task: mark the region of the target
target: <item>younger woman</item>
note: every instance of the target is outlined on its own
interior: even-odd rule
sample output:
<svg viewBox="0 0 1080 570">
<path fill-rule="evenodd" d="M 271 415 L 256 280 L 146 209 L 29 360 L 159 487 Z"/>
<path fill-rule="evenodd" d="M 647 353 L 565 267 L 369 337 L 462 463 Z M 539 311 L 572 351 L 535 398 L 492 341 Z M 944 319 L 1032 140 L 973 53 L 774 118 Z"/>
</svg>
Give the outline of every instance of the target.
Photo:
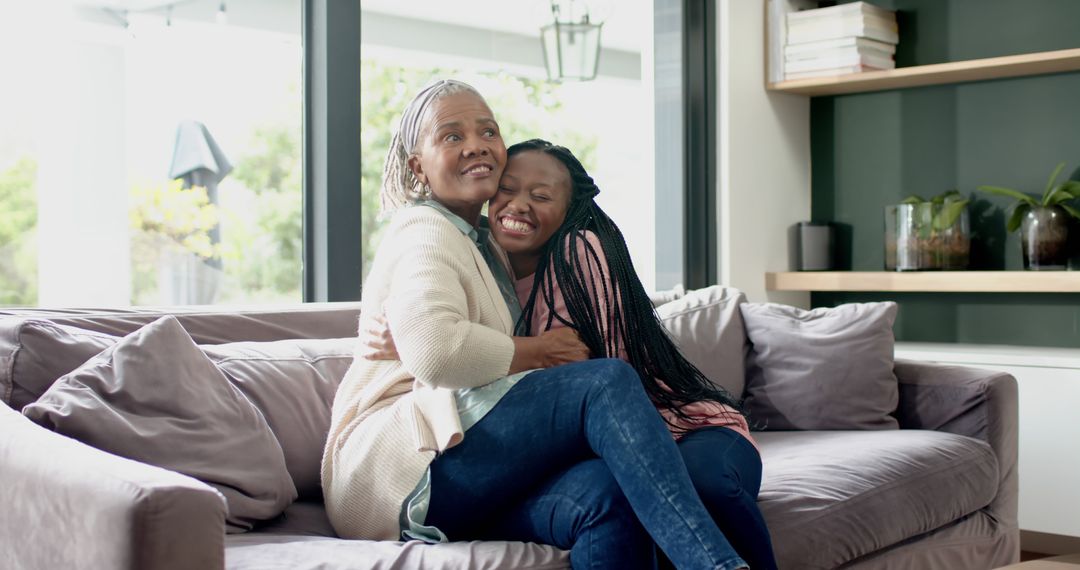
<svg viewBox="0 0 1080 570">
<path fill-rule="evenodd" d="M 573 326 L 595 357 L 617 357 L 631 363 L 676 440 L 691 477 L 708 510 L 737 551 L 755 569 L 776 568 L 769 533 L 756 502 L 761 480 L 762 461 L 736 402 L 731 395 L 711 382 L 677 350 L 664 330 L 633 267 L 622 233 L 594 200 L 599 190 L 576 157 L 566 148 L 536 139 L 509 146 L 507 163 L 497 196 L 489 203 L 489 221 L 493 237 L 507 253 L 515 275 L 517 295 L 523 308 L 517 334 L 539 335 L 545 331 Z"/>
</svg>

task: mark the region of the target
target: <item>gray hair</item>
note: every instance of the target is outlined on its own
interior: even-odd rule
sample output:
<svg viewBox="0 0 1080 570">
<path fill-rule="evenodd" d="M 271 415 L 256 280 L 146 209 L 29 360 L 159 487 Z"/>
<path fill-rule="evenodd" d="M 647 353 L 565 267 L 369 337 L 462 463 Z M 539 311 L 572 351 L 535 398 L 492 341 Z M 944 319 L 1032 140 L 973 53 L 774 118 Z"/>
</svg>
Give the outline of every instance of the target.
<svg viewBox="0 0 1080 570">
<path fill-rule="evenodd" d="M 430 189 L 421 184 L 408 165 L 409 158 L 420 141 L 422 123 L 425 113 L 433 102 L 447 96 L 465 92 L 472 93 L 483 99 L 477 90 L 464 82 L 450 79 L 442 79 L 429 84 L 414 97 L 402 114 L 397 131 L 393 135 L 386 157 L 383 172 L 382 188 L 380 194 L 381 218 L 387 217 L 394 211 L 410 203 L 429 197 Z"/>
</svg>

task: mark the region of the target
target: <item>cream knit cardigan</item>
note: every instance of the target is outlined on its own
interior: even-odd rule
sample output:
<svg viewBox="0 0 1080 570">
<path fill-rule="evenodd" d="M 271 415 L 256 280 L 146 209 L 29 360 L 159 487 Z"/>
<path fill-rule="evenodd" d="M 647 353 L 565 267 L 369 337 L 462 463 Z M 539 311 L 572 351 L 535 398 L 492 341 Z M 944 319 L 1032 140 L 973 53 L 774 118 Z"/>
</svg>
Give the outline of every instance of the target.
<svg viewBox="0 0 1080 570">
<path fill-rule="evenodd" d="M 404 500 L 413 490 L 438 452 L 460 443 L 463 435 L 452 390 L 483 385 L 507 374 L 514 351 L 510 313 L 485 260 L 470 239 L 434 208 L 414 206 L 397 212 L 384 235 L 363 290 L 361 313 L 374 314 L 384 310 L 400 356 L 401 361 L 372 361 L 356 356 L 340 385 L 333 404 L 331 424 L 322 462 L 322 483 L 328 516 L 338 535 L 352 539 L 400 540 L 399 518 Z"/>
</svg>

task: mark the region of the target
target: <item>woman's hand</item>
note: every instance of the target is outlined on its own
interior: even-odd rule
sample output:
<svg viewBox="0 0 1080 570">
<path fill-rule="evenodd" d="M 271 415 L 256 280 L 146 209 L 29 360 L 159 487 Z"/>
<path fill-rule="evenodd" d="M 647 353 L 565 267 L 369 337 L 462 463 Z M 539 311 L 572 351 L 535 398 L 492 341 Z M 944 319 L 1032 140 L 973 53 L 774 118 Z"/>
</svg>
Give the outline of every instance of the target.
<svg viewBox="0 0 1080 570">
<path fill-rule="evenodd" d="M 536 337 L 514 337 L 515 351 L 510 369 L 510 373 L 539 368 L 547 368 L 569 363 L 585 360 L 589 358 L 589 350 L 580 339 L 576 330 L 569 328 L 560 328 L 547 331 Z"/>
<path fill-rule="evenodd" d="M 513 337 L 515 345 L 515 353 L 511 364 L 510 373 L 539 368 L 547 368 L 588 359 L 589 351 L 585 344 L 581 341 L 576 330 L 567 327 L 546 331 L 537 337 Z M 360 354 L 363 358 L 370 360 L 400 360 L 388 323 L 383 315 L 379 314 L 369 318 L 361 319 L 359 330 Z"/>
<path fill-rule="evenodd" d="M 581 340 L 576 330 L 568 327 L 545 331 L 537 338 L 546 343 L 543 358 L 545 368 L 589 359 L 589 349 Z"/>
<path fill-rule="evenodd" d="M 369 360 L 399 360 L 399 356 L 388 324 L 383 314 L 378 314 L 368 319 L 361 319 L 359 330 L 360 355 Z"/>
</svg>

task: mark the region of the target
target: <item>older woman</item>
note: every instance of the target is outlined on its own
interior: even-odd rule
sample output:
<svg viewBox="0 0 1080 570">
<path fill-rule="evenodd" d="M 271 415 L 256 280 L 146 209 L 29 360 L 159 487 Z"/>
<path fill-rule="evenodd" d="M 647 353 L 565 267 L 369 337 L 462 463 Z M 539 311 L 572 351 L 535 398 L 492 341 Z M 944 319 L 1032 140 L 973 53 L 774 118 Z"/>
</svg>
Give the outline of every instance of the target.
<svg viewBox="0 0 1080 570">
<path fill-rule="evenodd" d="M 554 330 L 537 337 L 511 337 L 520 310 L 512 283 L 479 221 L 482 205 L 495 195 L 507 155 L 497 125 L 483 98 L 465 83 L 442 80 L 421 91 L 405 111 L 384 168 L 383 204 L 395 212 L 364 288 L 363 313 L 384 311 L 397 345 L 399 360 L 378 362 L 357 357 L 337 392 L 323 466 L 323 483 L 328 514 L 338 533 L 348 538 L 452 540 L 494 539 L 542 542 L 568 549 L 574 568 L 651 568 L 655 562 L 641 525 L 679 568 L 745 568 L 698 498 L 675 445 L 631 366 L 615 359 L 585 360 L 589 353 L 570 328 Z"/>
</svg>

